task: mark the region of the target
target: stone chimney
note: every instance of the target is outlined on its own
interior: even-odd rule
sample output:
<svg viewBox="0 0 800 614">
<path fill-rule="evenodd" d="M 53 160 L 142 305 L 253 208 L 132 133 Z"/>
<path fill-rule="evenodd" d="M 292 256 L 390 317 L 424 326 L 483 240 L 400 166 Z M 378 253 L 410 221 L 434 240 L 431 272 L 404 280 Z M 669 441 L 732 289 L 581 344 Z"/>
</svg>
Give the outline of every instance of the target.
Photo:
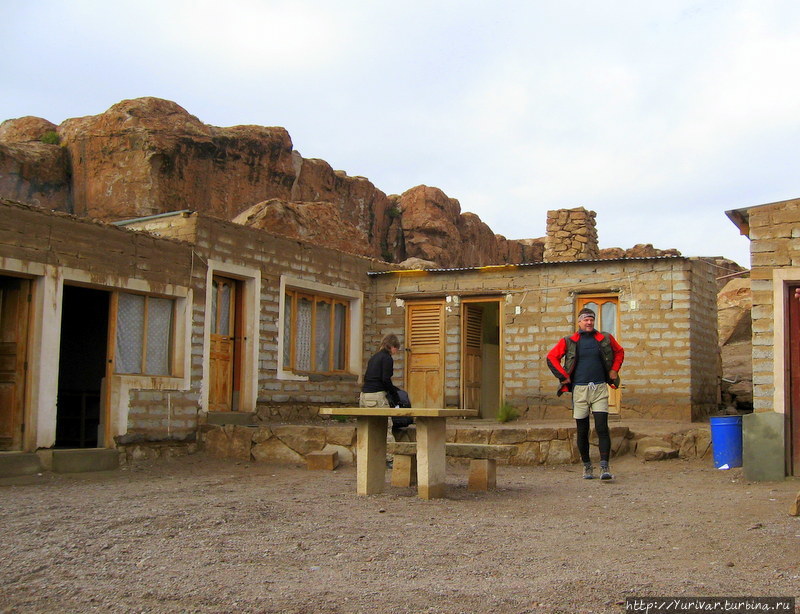
<svg viewBox="0 0 800 614">
<path fill-rule="evenodd" d="M 571 209 L 561 209 L 547 212 L 547 232 L 544 251 L 544 262 L 550 262 L 595 259 L 599 258 L 599 250 L 596 226 L 596 213 L 581 207 Z"/>
</svg>

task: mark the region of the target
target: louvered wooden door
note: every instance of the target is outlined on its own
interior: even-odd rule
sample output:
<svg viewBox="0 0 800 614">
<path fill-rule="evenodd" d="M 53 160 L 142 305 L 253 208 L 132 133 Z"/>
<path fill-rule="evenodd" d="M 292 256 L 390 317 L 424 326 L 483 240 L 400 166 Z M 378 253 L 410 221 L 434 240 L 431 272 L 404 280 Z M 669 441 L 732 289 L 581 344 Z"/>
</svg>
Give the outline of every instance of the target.
<svg viewBox="0 0 800 614">
<path fill-rule="evenodd" d="M 407 357 L 406 366 L 406 383 L 412 406 L 422 408 L 444 408 L 444 302 L 431 302 L 407 303 L 406 338 Z"/>
<path fill-rule="evenodd" d="M 462 313 L 462 344 L 463 392 L 462 407 L 466 409 L 481 409 L 482 356 L 482 344 L 483 310 L 479 305 L 465 304 Z"/>
</svg>

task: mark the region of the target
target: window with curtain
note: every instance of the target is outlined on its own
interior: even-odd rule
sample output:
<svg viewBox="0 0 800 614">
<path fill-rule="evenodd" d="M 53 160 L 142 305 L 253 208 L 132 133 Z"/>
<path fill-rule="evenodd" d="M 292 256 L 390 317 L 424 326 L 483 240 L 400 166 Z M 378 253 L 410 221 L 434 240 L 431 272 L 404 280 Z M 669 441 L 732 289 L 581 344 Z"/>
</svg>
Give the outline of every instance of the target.
<svg viewBox="0 0 800 614">
<path fill-rule="evenodd" d="M 119 293 L 117 307 L 115 373 L 126 374 L 170 375 L 174 304 L 173 300 L 142 295 L 123 293 Z"/>
<path fill-rule="evenodd" d="M 283 348 L 283 365 L 285 369 L 297 372 L 310 373 L 332 373 L 345 371 L 347 363 L 347 343 L 349 308 L 349 302 L 333 297 L 292 290 L 287 290 L 284 297 Z"/>
</svg>

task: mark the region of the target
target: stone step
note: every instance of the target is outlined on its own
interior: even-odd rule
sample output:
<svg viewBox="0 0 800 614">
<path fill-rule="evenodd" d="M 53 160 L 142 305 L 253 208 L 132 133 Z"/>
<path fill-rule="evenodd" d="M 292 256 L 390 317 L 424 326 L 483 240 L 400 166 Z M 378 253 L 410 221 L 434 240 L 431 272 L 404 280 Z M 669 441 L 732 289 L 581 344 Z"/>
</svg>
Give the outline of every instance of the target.
<svg viewBox="0 0 800 614">
<path fill-rule="evenodd" d="M 43 471 L 43 467 L 40 459 L 38 455 L 34 453 L 12 452 L 2 452 L 0 455 L 0 477 L 13 477 L 29 475 L 34 475 Z"/>
<path fill-rule="evenodd" d="M 116 470 L 119 468 L 119 460 L 120 452 L 116 450 L 93 448 L 91 449 L 76 449 L 48 450 L 40 451 L 44 464 L 53 471 L 59 473 L 75 473 Z"/>
</svg>

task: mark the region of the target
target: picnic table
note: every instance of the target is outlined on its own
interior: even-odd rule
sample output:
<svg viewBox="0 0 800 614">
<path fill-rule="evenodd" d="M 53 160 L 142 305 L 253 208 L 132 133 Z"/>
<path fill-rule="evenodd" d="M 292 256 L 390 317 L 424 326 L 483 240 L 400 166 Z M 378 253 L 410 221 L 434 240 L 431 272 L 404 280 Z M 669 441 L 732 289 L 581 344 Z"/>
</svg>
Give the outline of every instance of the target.
<svg viewBox="0 0 800 614">
<path fill-rule="evenodd" d="M 416 426 L 418 497 L 425 499 L 444 497 L 446 480 L 446 456 L 445 449 L 447 417 L 476 417 L 479 410 L 451 408 L 374 408 L 352 407 L 324 407 L 318 412 L 323 415 L 353 416 L 357 418 L 357 445 L 356 452 L 357 474 L 357 493 L 361 495 L 383 493 L 385 482 L 386 463 L 387 417 L 414 417 Z"/>
</svg>

